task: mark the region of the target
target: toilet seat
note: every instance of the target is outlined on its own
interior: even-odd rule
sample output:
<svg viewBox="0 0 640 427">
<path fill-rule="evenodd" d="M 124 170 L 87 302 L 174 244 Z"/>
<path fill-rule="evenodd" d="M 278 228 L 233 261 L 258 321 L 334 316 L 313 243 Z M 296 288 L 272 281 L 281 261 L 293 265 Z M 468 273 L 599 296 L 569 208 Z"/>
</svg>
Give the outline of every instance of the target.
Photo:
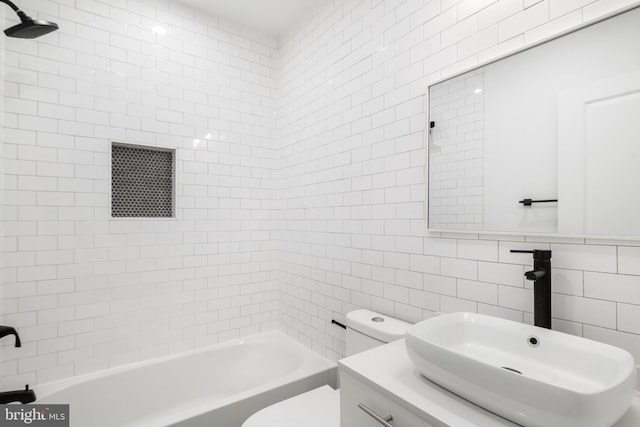
<svg viewBox="0 0 640 427">
<path fill-rule="evenodd" d="M 293 397 L 267 407 L 255 413 L 244 422 L 241 427 L 340 427 L 340 392 L 326 385 Z"/>
</svg>

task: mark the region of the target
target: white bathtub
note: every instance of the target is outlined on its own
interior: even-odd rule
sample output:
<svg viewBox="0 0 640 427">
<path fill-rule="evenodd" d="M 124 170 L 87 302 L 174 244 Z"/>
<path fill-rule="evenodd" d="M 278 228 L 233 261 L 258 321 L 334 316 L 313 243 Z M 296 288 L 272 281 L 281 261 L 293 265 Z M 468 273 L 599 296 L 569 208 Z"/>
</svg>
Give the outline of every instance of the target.
<svg viewBox="0 0 640 427">
<path fill-rule="evenodd" d="M 335 364 L 321 357 L 279 331 L 273 331 L 246 338 L 227 342 L 185 353 L 160 358 L 42 385 L 35 387 L 37 403 L 70 404 L 70 427 L 129 427 L 136 426 L 153 427 L 168 426 L 191 427 L 239 427 L 245 419 L 258 410 L 278 401 L 325 384 L 335 385 L 336 372 Z"/>
</svg>

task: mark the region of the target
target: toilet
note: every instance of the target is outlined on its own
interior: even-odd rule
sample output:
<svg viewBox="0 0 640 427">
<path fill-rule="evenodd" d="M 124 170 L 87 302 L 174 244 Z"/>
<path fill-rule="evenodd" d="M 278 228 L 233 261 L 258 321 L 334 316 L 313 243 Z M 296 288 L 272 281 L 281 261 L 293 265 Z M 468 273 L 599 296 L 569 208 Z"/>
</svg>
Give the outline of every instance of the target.
<svg viewBox="0 0 640 427">
<path fill-rule="evenodd" d="M 340 392 L 326 385 L 290 398 L 267 407 L 255 413 L 244 422 L 242 427 L 340 427 Z M 348 313 L 346 317 L 346 352 L 348 356 L 403 338 L 410 324 L 369 310 L 359 309 Z"/>
</svg>

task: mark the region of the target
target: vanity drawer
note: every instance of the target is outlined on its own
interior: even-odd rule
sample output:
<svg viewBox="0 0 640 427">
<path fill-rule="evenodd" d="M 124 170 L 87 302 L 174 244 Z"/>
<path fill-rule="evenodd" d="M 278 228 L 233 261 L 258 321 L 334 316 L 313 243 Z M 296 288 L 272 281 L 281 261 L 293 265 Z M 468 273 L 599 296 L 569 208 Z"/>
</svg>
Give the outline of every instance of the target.
<svg viewBox="0 0 640 427">
<path fill-rule="evenodd" d="M 340 382 L 341 386 L 340 399 L 340 414 L 342 427 L 388 427 L 383 419 L 390 415 L 394 418 L 388 423 L 393 427 L 435 427 L 434 425 L 420 418 L 393 400 L 369 387 L 341 370 Z M 376 416 L 382 419 L 377 421 Z"/>
</svg>

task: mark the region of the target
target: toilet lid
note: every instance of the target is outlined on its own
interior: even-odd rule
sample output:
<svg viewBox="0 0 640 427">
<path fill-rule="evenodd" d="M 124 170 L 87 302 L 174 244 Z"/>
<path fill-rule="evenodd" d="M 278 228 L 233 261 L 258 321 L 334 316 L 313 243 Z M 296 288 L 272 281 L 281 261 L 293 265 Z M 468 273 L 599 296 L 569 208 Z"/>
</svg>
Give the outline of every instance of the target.
<svg viewBox="0 0 640 427">
<path fill-rule="evenodd" d="M 257 412 L 245 421 L 241 427 L 340 427 L 340 412 L 339 408 L 340 392 L 326 385 L 269 406 Z"/>
</svg>

